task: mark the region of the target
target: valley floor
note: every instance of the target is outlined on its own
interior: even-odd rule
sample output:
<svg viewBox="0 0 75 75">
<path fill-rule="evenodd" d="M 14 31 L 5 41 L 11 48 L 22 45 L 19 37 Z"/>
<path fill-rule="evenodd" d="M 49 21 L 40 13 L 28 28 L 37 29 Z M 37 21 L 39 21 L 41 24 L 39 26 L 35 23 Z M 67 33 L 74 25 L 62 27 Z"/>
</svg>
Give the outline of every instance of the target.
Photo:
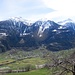
<svg viewBox="0 0 75 75">
<path fill-rule="evenodd" d="M 0 71 L 5 71 L 10 70 L 8 71 L 17 70 L 24 70 L 24 69 L 28 71 L 22 72 L 16 73 L 18 72 L 14 73 L 11 72 L 7 73 L 0 73 L 0 75 L 54 75 L 51 73 L 55 70 L 52 71 L 46 68 L 40 68 L 36 69 L 36 65 L 42 65 L 46 63 L 47 63 L 47 59 L 44 58 L 46 55 L 54 53 L 53 54 L 57 56 L 59 55 L 59 56 L 63 55 L 61 56 L 64 57 L 68 56 L 75 51 L 75 49 L 69 50 L 64 51 L 64 50 L 56 52 L 52 52 L 42 49 L 44 50 L 40 50 L 28 51 L 16 50 L 8 51 L 4 53 L 1 53 L 0 56 Z M 72 75 L 70 72 L 65 75 Z"/>
</svg>

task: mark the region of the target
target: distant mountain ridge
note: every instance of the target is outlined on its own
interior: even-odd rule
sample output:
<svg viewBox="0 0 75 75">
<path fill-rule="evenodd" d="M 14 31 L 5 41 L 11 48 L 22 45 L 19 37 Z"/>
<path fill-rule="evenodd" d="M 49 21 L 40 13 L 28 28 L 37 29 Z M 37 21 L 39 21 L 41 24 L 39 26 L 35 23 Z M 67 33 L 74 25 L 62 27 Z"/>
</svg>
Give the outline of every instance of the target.
<svg viewBox="0 0 75 75">
<path fill-rule="evenodd" d="M 19 18 L 15 17 L 17 18 L 12 18 L 7 20 L 1 21 L 0 22 L 0 51 L 3 52 L 4 52 L 14 47 L 16 48 L 17 47 L 21 47 L 27 49 L 33 48 L 34 49 L 39 48 L 40 46 L 44 45 L 46 49 L 54 51 L 69 49 L 75 47 L 75 22 L 74 22 L 70 19 L 56 23 L 54 21 L 48 20 L 39 20 L 33 23 L 29 23 L 28 21 L 21 18 Z"/>
</svg>

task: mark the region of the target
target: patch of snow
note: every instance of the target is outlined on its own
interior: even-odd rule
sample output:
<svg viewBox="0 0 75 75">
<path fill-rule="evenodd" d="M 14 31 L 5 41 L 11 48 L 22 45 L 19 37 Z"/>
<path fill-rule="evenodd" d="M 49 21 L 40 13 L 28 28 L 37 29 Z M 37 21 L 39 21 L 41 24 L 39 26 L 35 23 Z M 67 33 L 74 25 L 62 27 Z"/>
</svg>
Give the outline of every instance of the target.
<svg viewBox="0 0 75 75">
<path fill-rule="evenodd" d="M 15 22 L 22 22 L 27 25 L 30 26 L 31 25 L 31 21 L 24 19 L 21 17 L 11 17 L 13 18 L 9 18 L 14 21 L 14 24 L 15 26 Z"/>
<path fill-rule="evenodd" d="M 31 33 L 23 33 L 23 35 L 29 35 Z"/>
<path fill-rule="evenodd" d="M 33 34 L 32 37 L 34 37 Z"/>
<path fill-rule="evenodd" d="M 7 36 L 7 34 L 5 33 L 0 33 L 0 36 Z"/>
<path fill-rule="evenodd" d="M 62 29 L 64 27 L 61 26 L 57 29 Z"/>
<path fill-rule="evenodd" d="M 45 21 L 43 21 L 39 28 L 38 35 L 43 33 L 46 29 L 48 29 L 51 25 L 49 22 Z"/>
<path fill-rule="evenodd" d="M 66 29 L 66 26 L 61 26 L 57 29 Z"/>
<path fill-rule="evenodd" d="M 69 19 L 66 20 L 58 22 L 58 24 L 63 25 L 70 22 L 75 23 L 73 20 Z"/>
<path fill-rule="evenodd" d="M 56 32 L 58 30 L 54 29 L 53 32 Z"/>
<path fill-rule="evenodd" d="M 39 36 L 40 37 L 42 37 L 41 33 Z"/>
</svg>

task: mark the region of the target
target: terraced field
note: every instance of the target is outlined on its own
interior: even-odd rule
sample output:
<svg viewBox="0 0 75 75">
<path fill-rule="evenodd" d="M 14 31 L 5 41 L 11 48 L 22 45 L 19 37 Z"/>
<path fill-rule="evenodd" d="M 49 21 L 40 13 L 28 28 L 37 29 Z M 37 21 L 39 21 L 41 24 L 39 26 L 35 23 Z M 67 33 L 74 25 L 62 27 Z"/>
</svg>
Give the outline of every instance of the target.
<svg viewBox="0 0 75 75">
<path fill-rule="evenodd" d="M 39 51 L 41 50 L 29 51 L 15 50 L 10 51 L 3 53 L 0 54 L 0 71 L 5 71 L 10 70 L 8 71 L 15 70 L 20 70 L 24 69 L 28 68 L 26 69 L 30 68 L 31 69 L 27 72 L 12 73 L 7 73 L 5 74 L 6 73 L 2 74 L 2 72 L 0 75 L 48 75 L 48 74 L 52 75 L 52 72 L 54 72 L 45 68 L 41 69 L 36 69 L 36 65 L 41 65 L 46 63 L 47 61 L 44 57 L 44 56 L 49 54 L 53 54 L 57 56 L 61 56 L 62 55 L 64 57 L 68 56 L 72 53 L 74 52 L 74 48 L 73 50 L 69 50 L 56 52 L 52 52 L 44 50 Z M 70 73 L 66 74 L 69 75 L 73 75 Z"/>
</svg>

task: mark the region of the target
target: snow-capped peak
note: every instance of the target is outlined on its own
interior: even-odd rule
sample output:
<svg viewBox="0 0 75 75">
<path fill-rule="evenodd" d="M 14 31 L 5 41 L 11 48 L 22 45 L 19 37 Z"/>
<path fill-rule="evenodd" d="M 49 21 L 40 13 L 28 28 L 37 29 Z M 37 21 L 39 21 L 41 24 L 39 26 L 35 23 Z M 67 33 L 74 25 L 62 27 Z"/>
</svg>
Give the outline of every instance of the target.
<svg viewBox="0 0 75 75">
<path fill-rule="evenodd" d="M 72 19 L 68 18 L 68 19 L 58 22 L 58 24 L 63 25 L 67 23 L 72 23 L 70 22 L 75 23 Z"/>
<path fill-rule="evenodd" d="M 9 19 L 13 20 L 17 22 L 21 22 L 19 21 L 25 22 L 23 21 L 30 22 L 28 20 L 24 19 L 21 17 L 13 17 Z"/>
<path fill-rule="evenodd" d="M 15 21 L 18 22 L 22 22 L 27 25 L 29 26 L 31 24 L 29 20 L 24 19 L 21 17 L 13 17 L 9 19 L 12 20 L 15 22 Z"/>
<path fill-rule="evenodd" d="M 43 32 L 51 26 L 51 24 L 47 21 L 41 21 L 41 26 L 40 24 L 38 34 L 39 36 L 42 35 Z"/>
</svg>

